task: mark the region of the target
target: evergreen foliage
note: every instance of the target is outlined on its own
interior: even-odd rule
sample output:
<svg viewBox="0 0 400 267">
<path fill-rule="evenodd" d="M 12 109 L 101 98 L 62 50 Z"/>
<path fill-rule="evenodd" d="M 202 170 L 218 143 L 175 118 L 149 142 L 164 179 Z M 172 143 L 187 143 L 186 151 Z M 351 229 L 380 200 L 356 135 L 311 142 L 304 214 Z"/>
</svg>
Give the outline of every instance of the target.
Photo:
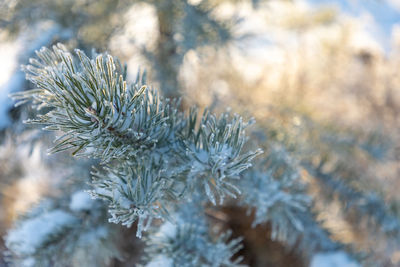
<svg viewBox="0 0 400 267">
<path fill-rule="evenodd" d="M 235 255 L 241 248 L 241 238 L 217 227 L 207 216 L 210 209 L 215 212 L 223 205 L 241 205 L 253 221 L 252 226 L 271 227 L 271 238 L 286 248 L 307 257 L 306 262 L 318 252 L 332 252 L 345 249 L 366 266 L 390 266 L 398 258 L 400 222 L 395 206 L 389 209 L 386 197 L 363 185 L 364 167 L 356 166 L 358 160 L 368 163 L 386 160 L 387 152 L 395 141 L 378 131 L 370 135 L 363 130 L 334 129 L 333 125 L 322 126 L 299 111 L 289 112 L 283 103 L 279 102 L 278 107 L 283 114 L 273 114 L 263 126 L 259 121 L 257 128 L 268 138 L 258 138 L 250 146 L 245 131 L 249 124 L 236 114 L 225 112 L 217 116 L 207 109 L 202 114 L 194 107 L 185 112 L 176 97 L 180 95 L 179 72 L 187 52 L 206 46 L 221 46 L 233 39 L 232 28 L 237 20 L 221 21 L 214 16 L 214 1 L 145 1 L 154 8 L 158 24 L 156 45 L 141 49 L 148 60 L 166 98 L 146 84 L 146 73 L 139 73 L 133 82 L 127 82 L 127 68 L 108 53 L 85 55 L 92 47 L 106 47 L 114 33 L 123 27 L 122 14 L 133 4 L 143 1 L 104 1 L 96 7 L 96 1 L 17 0 L 0 4 L 0 25 L 12 32 L 29 24 L 35 25 L 49 14 L 56 27 L 27 48 L 20 60 L 25 62 L 38 46 L 49 46 L 61 39 L 69 39 L 72 45 L 80 48 L 71 53 L 62 45 L 41 49 L 24 69 L 35 89 L 13 94 L 18 106 L 31 101 L 41 114 L 27 123 L 43 125 L 58 135 L 50 153 L 71 151 L 74 156 L 93 159 L 90 188 L 84 192 L 86 177 L 81 177 L 78 191 L 42 201 L 32 210 L 20 218 L 5 238 L 9 263 L 18 266 L 110 266 L 115 259 L 123 262 L 125 258 L 116 239 L 125 240 L 116 224 L 137 228 L 136 235 L 144 240 L 146 246 L 142 261 L 143 266 L 241 266 L 242 258 Z M 359 235 L 365 234 L 369 249 L 347 246 L 333 239 L 323 223 L 316 215 L 315 207 L 323 201 L 340 203 L 341 213 Z M 298 31 L 296 36 L 316 25 L 331 23 L 336 19 L 328 9 L 326 14 L 305 13 L 286 25 Z M 314 200 L 304 177 L 313 179 L 323 192 Z M 299 70 L 299 89 L 301 95 L 309 77 Z M 265 158 L 255 158 L 262 150 L 248 151 L 252 145 L 266 149 Z M 375 236 L 388 243 L 375 249 Z M 264 113 L 248 105 L 249 113 Z M 239 100 L 241 106 L 245 102 L 258 107 L 254 102 Z M 360 233 L 359 225 L 368 230 Z M 293 121 L 293 125 L 284 125 L 288 121 Z M 252 3 L 260 6 L 259 0 Z"/>
<path fill-rule="evenodd" d="M 227 266 L 235 267 L 244 266 L 239 264 L 242 259 L 240 257 L 232 261 L 232 257 L 241 247 L 240 243 L 241 239 L 237 238 L 229 241 L 231 235 L 230 231 L 219 235 L 215 230 L 209 229 L 209 226 L 204 216 L 204 210 L 197 204 L 193 202 L 189 202 L 185 204 L 173 215 L 174 223 L 166 222 L 160 227 L 158 231 L 149 236 L 146 241 L 146 255 L 145 259 L 149 262 L 147 266 L 154 264 L 161 259 L 164 266 Z"/>
<path fill-rule="evenodd" d="M 297 113 L 297 117 L 300 122 L 295 125 L 285 125 L 279 124 L 279 130 L 273 122 L 268 124 L 269 130 L 265 130 L 271 139 L 278 141 L 278 135 L 286 148 L 291 150 L 290 155 L 297 159 L 297 166 L 302 170 L 308 173 L 319 184 L 322 195 L 319 201 L 331 203 L 333 199 L 340 203 L 341 211 L 351 222 L 356 231 L 360 231 L 362 227 L 368 229 L 368 234 L 364 237 L 372 242 L 379 238 L 385 240 L 380 248 L 372 248 L 368 250 L 361 250 L 355 247 L 345 247 L 350 251 L 366 266 L 392 265 L 386 258 L 399 247 L 398 237 L 400 222 L 398 215 L 391 207 L 396 204 L 388 202 L 382 194 L 377 191 L 367 187 L 366 177 L 368 173 L 353 166 L 362 160 L 372 164 L 377 161 L 385 161 L 388 156 L 388 144 L 392 142 L 390 134 L 384 139 L 379 129 L 372 133 L 349 130 L 341 130 L 329 128 L 313 120 L 305 114 Z M 286 116 L 294 114 L 287 111 Z M 324 240 L 320 238 L 313 240 Z"/>
<path fill-rule="evenodd" d="M 56 266 L 108 266 L 111 261 L 115 258 L 123 259 L 117 243 L 121 237 L 113 226 L 107 222 L 107 212 L 104 206 L 101 202 L 90 199 L 89 195 L 82 191 L 76 191 L 70 196 L 66 196 L 55 199 L 48 198 L 40 203 L 20 220 L 16 226 L 8 232 L 6 239 L 6 244 L 9 249 L 8 257 L 12 259 L 13 266 L 41 266 L 45 267 Z"/>
<path fill-rule="evenodd" d="M 299 164 L 295 161 L 283 147 L 272 143 L 272 147 L 266 151 L 267 156 L 257 162 L 254 168 L 247 170 L 241 180 L 240 187 L 243 193 L 241 197 L 240 204 L 248 208 L 248 213 L 254 212 L 253 226 L 267 223 L 271 224 L 272 229 L 271 238 L 285 242 L 290 246 L 297 246 L 298 249 L 306 251 L 311 254 L 319 250 L 324 250 L 328 251 L 338 249 L 340 245 L 331 240 L 328 232 L 321 227 L 310 210 L 312 203 L 312 198 L 307 192 L 306 184 L 301 180 L 299 172 L 300 168 Z"/>
<path fill-rule="evenodd" d="M 231 256 L 239 249 L 238 240 L 228 242 L 229 234 L 224 234 L 217 238 L 207 237 L 208 233 L 204 219 L 199 218 L 190 224 L 182 223 L 187 219 L 174 216 L 185 203 L 193 201 L 195 196 L 203 206 L 209 200 L 213 205 L 222 204 L 226 196 L 237 197 L 240 193 L 238 186 L 240 179 L 239 174 L 251 166 L 251 162 L 262 150 L 246 152 L 242 151 L 246 139 L 244 131 L 247 125 L 238 115 L 231 115 L 227 112 L 217 117 L 206 110 L 200 120 L 197 119 L 198 111 L 193 107 L 188 114 L 178 110 L 179 102 L 171 101 L 158 95 L 157 91 L 146 86 L 143 75 L 139 75 L 134 83 L 128 84 L 125 80 L 125 70 L 120 63 L 108 54 L 93 54 L 93 58 L 88 58 L 81 50 L 76 50 L 76 58 L 60 44 L 51 49 L 43 48 L 37 53 L 38 59 L 30 59 L 30 65 L 24 67 L 28 79 L 36 85 L 37 89 L 14 94 L 13 98 L 19 101 L 16 105 L 31 101 L 36 108 L 45 112 L 37 117 L 26 122 L 45 125 L 45 129 L 63 133 L 56 140 L 56 144 L 49 152 L 57 152 L 72 149 L 75 156 L 82 156 L 101 160 L 101 168 L 92 170 L 93 180 L 90 193 L 93 197 L 107 201 L 109 205 L 108 210 L 111 215 L 110 222 L 131 226 L 137 220 L 137 236 L 141 238 L 142 232 L 150 227 L 153 219 L 176 220 L 177 228 L 176 243 L 180 244 L 195 240 L 194 249 L 207 249 L 192 257 L 179 259 L 178 266 L 192 266 L 198 263 L 204 266 L 237 266 L 238 261 L 230 261 Z M 70 220 L 64 220 L 60 223 L 54 222 L 54 229 L 48 229 L 39 245 L 46 243 L 47 238 L 60 229 L 70 229 L 75 222 L 72 216 Z M 19 256 L 14 236 L 11 231 L 7 242 L 9 249 Z M 178 250 L 164 252 L 175 262 L 177 253 L 185 247 Z M 17 227 L 14 232 L 22 231 L 32 223 L 28 220 L 25 226 Z M 38 218 L 49 217 L 51 213 Z M 171 243 L 167 237 L 164 242 Z"/>
</svg>

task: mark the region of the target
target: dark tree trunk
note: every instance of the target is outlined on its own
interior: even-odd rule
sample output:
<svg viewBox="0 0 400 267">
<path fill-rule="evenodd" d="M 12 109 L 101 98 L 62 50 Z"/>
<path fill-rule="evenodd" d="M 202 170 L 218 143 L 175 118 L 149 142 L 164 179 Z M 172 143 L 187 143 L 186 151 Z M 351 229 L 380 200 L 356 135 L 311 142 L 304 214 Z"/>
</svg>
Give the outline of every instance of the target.
<svg viewBox="0 0 400 267">
<path fill-rule="evenodd" d="M 174 40 L 174 20 L 178 14 L 175 14 L 177 11 L 173 0 L 166 0 L 161 2 L 157 7 L 157 15 L 159 27 L 159 36 L 157 42 L 157 48 L 155 56 L 156 65 L 155 68 L 158 81 L 161 83 L 161 88 L 164 95 L 169 98 L 175 98 L 180 96 L 179 83 L 178 81 L 179 67 L 180 66 L 177 52 L 177 46 Z"/>
</svg>

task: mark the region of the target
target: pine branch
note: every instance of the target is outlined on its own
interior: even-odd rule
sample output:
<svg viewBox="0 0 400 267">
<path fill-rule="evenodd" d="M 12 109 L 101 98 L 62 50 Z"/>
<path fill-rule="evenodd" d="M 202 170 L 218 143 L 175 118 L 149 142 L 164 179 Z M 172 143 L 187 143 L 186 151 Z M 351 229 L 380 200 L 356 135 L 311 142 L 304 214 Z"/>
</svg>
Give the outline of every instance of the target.
<svg viewBox="0 0 400 267">
<path fill-rule="evenodd" d="M 13 98 L 23 103 L 30 100 L 39 109 L 46 107 L 45 112 L 36 119 L 27 122 L 47 125 L 44 129 L 62 132 L 51 152 L 73 149 L 73 155 L 101 159 L 103 165 L 107 164 L 104 173 L 94 170 L 92 196 L 108 200 L 111 217 L 110 221 L 130 226 L 135 220 L 139 219 L 138 234 L 139 238 L 145 222 L 150 223 L 153 218 L 167 218 L 169 210 L 180 201 L 190 200 L 194 192 L 200 191 L 215 205 L 217 198 L 221 204 L 226 195 L 234 197 L 240 192 L 233 184 L 241 172 L 251 166 L 251 160 L 262 151 L 241 153 L 245 140 L 245 129 L 246 125 L 238 115 L 223 114 L 218 118 L 206 111 L 198 122 L 196 108 L 192 108 L 188 115 L 178 110 L 178 101 L 171 101 L 158 95 L 157 91 L 146 86 L 143 78 L 140 74 L 132 85 L 125 81 L 126 71 L 118 61 L 108 54 L 94 54 L 92 58 L 87 57 L 82 51 L 76 50 L 76 58 L 60 44 L 51 49 L 43 48 L 37 53 L 38 59 L 30 59 L 30 65 L 24 67 L 28 79 L 36 85 L 37 89 L 14 94 Z"/>
<path fill-rule="evenodd" d="M 341 245 L 331 240 L 328 232 L 320 226 L 311 212 L 312 200 L 306 191 L 306 186 L 302 182 L 300 178 L 299 167 L 298 163 L 293 159 L 283 147 L 274 145 L 267 151 L 267 157 L 259 160 L 253 168 L 245 172 L 240 182 L 240 187 L 243 193 L 240 199 L 240 204 L 248 208 L 248 213 L 254 212 L 255 218 L 253 222 L 253 227 L 260 224 L 270 223 L 272 228 L 272 238 L 286 243 L 290 246 L 295 247 L 300 250 L 306 251 L 311 255 L 315 252 L 321 250 L 329 251 L 339 249 Z"/>
<path fill-rule="evenodd" d="M 384 201 L 376 194 L 366 194 L 353 188 L 342 179 L 335 178 L 334 174 L 324 173 L 318 168 L 312 168 L 309 164 L 303 163 L 302 165 L 306 168 L 308 172 L 324 184 L 324 189 L 331 192 L 331 194 L 337 194 L 342 203 L 346 203 L 343 207 L 345 212 L 355 211 L 360 222 L 363 219 L 367 218 L 370 226 L 377 227 L 387 236 L 394 239 L 398 239 L 400 234 L 400 220 L 388 210 Z"/>
<path fill-rule="evenodd" d="M 122 259 L 117 243 L 119 235 L 114 226 L 106 221 L 106 210 L 100 202 L 91 200 L 87 193 L 80 191 L 76 191 L 69 199 L 64 196 L 56 199 L 47 199 L 41 202 L 25 216 L 19 220 L 17 224 L 10 230 L 5 238 L 9 256 L 15 266 L 31 267 L 32 266 L 51 267 L 74 266 L 72 267 L 85 266 L 108 266 L 111 260 L 115 258 Z"/>
<path fill-rule="evenodd" d="M 240 238 L 230 239 L 231 233 L 227 232 L 219 235 L 215 231 L 211 230 L 204 216 L 204 212 L 198 203 L 190 202 L 181 206 L 179 210 L 174 214 L 175 223 L 166 222 L 160 227 L 158 231 L 149 236 L 146 240 L 146 255 L 143 260 L 150 262 L 145 266 L 157 266 L 158 262 L 164 266 L 180 266 L 184 267 L 199 266 L 205 266 L 237 267 L 244 266 L 240 264 L 242 257 L 232 260 L 233 255 L 241 249 Z"/>
</svg>

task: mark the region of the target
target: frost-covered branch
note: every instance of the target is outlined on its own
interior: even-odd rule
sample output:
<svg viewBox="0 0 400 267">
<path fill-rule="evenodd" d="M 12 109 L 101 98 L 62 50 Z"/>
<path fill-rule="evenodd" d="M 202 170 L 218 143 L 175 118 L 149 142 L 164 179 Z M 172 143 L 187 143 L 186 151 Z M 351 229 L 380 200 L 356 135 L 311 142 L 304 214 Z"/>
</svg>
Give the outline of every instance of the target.
<svg viewBox="0 0 400 267">
<path fill-rule="evenodd" d="M 311 197 L 307 194 L 305 184 L 301 181 L 299 164 L 287 152 L 284 147 L 271 144 L 271 148 L 267 152 L 267 157 L 259 160 L 253 168 L 245 172 L 240 182 L 240 187 L 243 193 L 240 199 L 240 204 L 248 208 L 248 213 L 254 212 L 254 217 L 253 226 L 268 223 L 272 226 L 272 238 L 286 243 L 299 249 L 307 251 L 311 254 L 316 251 L 321 250 L 334 250 L 340 247 L 340 245 L 331 240 L 328 232 L 319 225 L 311 211 L 312 201 Z"/>
<path fill-rule="evenodd" d="M 234 197 L 241 191 L 233 184 L 239 179 L 239 174 L 251 165 L 251 160 L 262 151 L 242 153 L 242 149 L 246 139 L 244 130 L 247 124 L 238 116 L 225 113 L 218 117 L 206 111 L 199 121 L 197 117 L 198 109 L 192 108 L 189 114 L 179 111 L 178 102 L 165 99 L 158 95 L 157 91 L 146 86 L 144 77 L 139 74 L 135 82 L 130 84 L 125 80 L 126 70 L 118 61 L 108 54 L 93 54 L 92 58 L 87 57 L 80 49 L 75 51 L 76 56 L 69 52 L 61 44 L 50 49 L 42 48 L 37 54 L 38 59 L 30 59 L 30 65 L 24 67 L 28 79 L 37 86 L 35 90 L 13 94 L 20 104 L 30 100 L 39 109 L 45 108 L 45 113 L 27 122 L 47 125 L 44 129 L 62 132 L 51 152 L 57 152 L 73 148 L 73 155 L 100 159 L 107 167 L 103 170 L 93 172 L 94 180 L 91 195 L 107 200 L 110 204 L 111 221 L 130 225 L 139 218 L 138 237 L 145 223 L 150 223 L 153 218 L 167 218 L 169 209 L 183 199 L 190 200 L 194 191 L 201 191 L 214 205 L 218 199 L 221 204 L 226 195 Z"/>
<path fill-rule="evenodd" d="M 13 264 L 16 266 L 28 267 L 35 266 L 47 267 L 56 266 L 62 267 L 63 266 L 108 266 L 111 260 L 115 258 L 122 258 L 117 243 L 119 235 L 114 226 L 107 222 L 106 214 L 106 210 L 100 202 L 92 200 L 86 192 L 78 191 L 71 195 L 70 199 L 63 198 L 55 199 L 48 199 L 43 201 L 20 220 L 8 233 L 5 239 L 8 250 L 8 257 L 13 259 Z"/>
<path fill-rule="evenodd" d="M 224 267 L 240 267 L 242 258 L 240 256 L 233 261 L 232 256 L 241 249 L 240 238 L 232 239 L 230 232 L 219 234 L 211 229 L 204 217 L 204 212 L 199 205 L 193 202 L 189 202 L 181 207 L 173 216 L 175 223 L 170 222 L 166 222 L 160 227 L 158 231 L 149 236 L 146 241 L 146 253 L 145 260 L 149 262 L 145 267 L 162 266 L 170 267 L 175 266 L 180 266 L 184 267 L 199 266 L 203 267 L 210 266 L 215 267 L 219 266 Z"/>
</svg>

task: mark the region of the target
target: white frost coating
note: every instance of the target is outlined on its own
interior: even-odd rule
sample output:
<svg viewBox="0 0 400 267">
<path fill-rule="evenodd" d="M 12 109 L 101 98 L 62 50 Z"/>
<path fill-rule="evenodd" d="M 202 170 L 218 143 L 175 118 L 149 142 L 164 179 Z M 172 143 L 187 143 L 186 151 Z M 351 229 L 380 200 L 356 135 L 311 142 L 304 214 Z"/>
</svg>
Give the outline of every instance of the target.
<svg viewBox="0 0 400 267">
<path fill-rule="evenodd" d="M 35 259 L 33 258 L 28 258 L 24 260 L 21 263 L 21 267 L 34 267 L 35 265 Z"/>
<path fill-rule="evenodd" d="M 15 229 L 10 230 L 6 238 L 6 246 L 13 252 L 18 255 L 32 255 L 51 238 L 51 236 L 57 235 L 63 232 L 67 228 L 77 222 L 77 219 L 73 216 L 61 210 L 55 210 L 34 218 L 26 220 L 22 225 Z"/>
<path fill-rule="evenodd" d="M 216 154 L 223 159 L 225 159 L 229 157 L 230 155 L 231 157 L 232 151 L 232 147 L 231 147 L 226 144 L 224 144 L 220 150 L 219 152 L 217 149 L 211 149 L 210 153 Z"/>
<path fill-rule="evenodd" d="M 207 163 L 208 161 L 208 154 L 205 150 L 201 150 L 197 152 L 196 155 L 199 160 L 203 163 Z"/>
<path fill-rule="evenodd" d="M 160 255 L 156 257 L 153 260 L 146 264 L 146 267 L 172 267 L 173 265 L 173 260 L 164 255 Z"/>
<path fill-rule="evenodd" d="M 176 236 L 177 228 L 178 227 L 174 224 L 168 221 L 164 222 L 160 228 L 159 233 L 168 237 L 172 238 Z"/>
<path fill-rule="evenodd" d="M 99 227 L 82 234 L 79 239 L 80 243 L 80 246 L 90 246 L 94 244 L 99 242 L 98 240 L 102 239 L 106 240 L 107 236 L 108 236 L 108 232 L 107 228 L 103 226 L 99 226 Z"/>
<path fill-rule="evenodd" d="M 92 209 L 93 204 L 94 202 L 91 198 L 89 194 L 83 191 L 77 191 L 79 192 L 75 192 L 71 197 L 71 201 L 69 207 L 71 210 L 76 211 L 86 211 Z"/>
<path fill-rule="evenodd" d="M 312 259 L 310 266 L 311 267 L 339 267 L 337 266 L 344 267 L 360 267 L 360 265 L 353 261 L 346 253 L 342 252 L 334 252 L 330 253 L 319 253 L 315 255 Z"/>
</svg>

